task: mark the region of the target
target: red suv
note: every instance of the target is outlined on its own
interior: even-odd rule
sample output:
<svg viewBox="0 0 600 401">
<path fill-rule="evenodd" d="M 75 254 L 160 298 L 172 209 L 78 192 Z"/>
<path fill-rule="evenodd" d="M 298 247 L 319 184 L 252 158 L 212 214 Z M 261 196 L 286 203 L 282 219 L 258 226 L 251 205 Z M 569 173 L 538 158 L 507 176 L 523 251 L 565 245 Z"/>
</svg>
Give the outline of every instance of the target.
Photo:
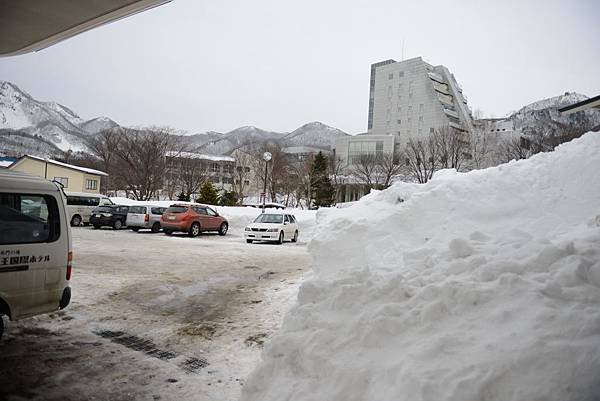
<svg viewBox="0 0 600 401">
<path fill-rule="evenodd" d="M 210 231 L 215 231 L 224 236 L 228 230 L 228 221 L 211 208 L 204 205 L 173 204 L 165 211 L 160 220 L 161 227 L 166 235 L 170 235 L 174 232 L 186 232 L 192 237 L 198 236 L 201 232 Z"/>
</svg>

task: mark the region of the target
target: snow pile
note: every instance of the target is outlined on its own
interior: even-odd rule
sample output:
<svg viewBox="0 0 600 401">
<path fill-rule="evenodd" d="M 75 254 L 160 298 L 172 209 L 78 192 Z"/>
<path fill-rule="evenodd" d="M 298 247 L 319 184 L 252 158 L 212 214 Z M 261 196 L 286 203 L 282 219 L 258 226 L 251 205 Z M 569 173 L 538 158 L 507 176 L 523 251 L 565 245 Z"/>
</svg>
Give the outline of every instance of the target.
<svg viewBox="0 0 600 401">
<path fill-rule="evenodd" d="M 442 170 L 428 185 L 400 184 L 367 197 L 350 208 L 328 210 L 317 215 L 317 230 L 310 247 L 315 263 L 315 276 L 300 287 L 297 304 L 286 317 L 281 331 L 264 350 L 263 361 L 244 387 L 242 400 L 328 400 L 433 400 L 600 400 L 600 158 L 600 134 L 591 133 L 558 148 L 555 152 L 481 171 L 464 174 Z"/>
</svg>

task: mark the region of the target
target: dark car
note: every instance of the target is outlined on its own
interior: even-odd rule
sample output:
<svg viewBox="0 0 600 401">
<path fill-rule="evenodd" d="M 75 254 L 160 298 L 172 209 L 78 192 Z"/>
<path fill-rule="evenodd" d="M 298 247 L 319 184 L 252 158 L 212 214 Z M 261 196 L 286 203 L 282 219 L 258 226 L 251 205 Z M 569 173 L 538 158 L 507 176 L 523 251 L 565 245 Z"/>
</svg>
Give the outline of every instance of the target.
<svg viewBox="0 0 600 401">
<path fill-rule="evenodd" d="M 103 226 L 109 226 L 116 230 L 118 230 L 125 226 L 126 221 L 129 208 L 128 206 L 120 205 L 107 205 L 103 206 L 100 206 L 93 210 L 89 220 L 91 225 L 96 229 L 97 229 Z"/>
</svg>

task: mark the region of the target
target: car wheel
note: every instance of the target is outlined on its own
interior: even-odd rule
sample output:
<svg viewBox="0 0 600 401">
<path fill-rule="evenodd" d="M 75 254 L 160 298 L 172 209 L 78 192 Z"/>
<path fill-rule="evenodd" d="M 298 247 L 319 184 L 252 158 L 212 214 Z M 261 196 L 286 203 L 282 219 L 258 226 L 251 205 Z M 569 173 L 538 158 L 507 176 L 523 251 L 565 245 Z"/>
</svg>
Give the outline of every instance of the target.
<svg viewBox="0 0 600 401">
<path fill-rule="evenodd" d="M 122 227 L 122 222 L 119 220 L 115 220 L 115 222 L 113 224 L 113 228 L 116 230 L 120 230 Z"/>
<path fill-rule="evenodd" d="M 172 231 L 170 230 L 164 229 L 163 232 L 167 235 L 171 235 L 172 233 Z"/>
<path fill-rule="evenodd" d="M 280 233 L 279 238 L 277 242 L 279 244 L 283 244 L 284 240 L 284 235 L 283 231 L 281 232 Z"/>
<path fill-rule="evenodd" d="M 298 231 L 296 230 L 294 234 L 294 236 L 291 241 L 292 242 L 294 243 L 297 242 L 298 238 Z"/>
<path fill-rule="evenodd" d="M 190 237 L 195 237 L 199 235 L 200 233 L 200 224 L 196 222 L 194 222 L 190 227 L 189 231 L 188 233 Z"/>
<path fill-rule="evenodd" d="M 253 240 L 249 239 L 246 239 L 246 242 L 250 244 L 253 243 Z"/>
<path fill-rule="evenodd" d="M 136 232 L 139 231 L 140 228 L 138 227 L 132 227 L 131 229 Z"/>
<path fill-rule="evenodd" d="M 228 230 L 228 224 L 224 222 L 223 222 L 220 227 L 219 231 L 219 235 L 223 236 L 226 235 L 226 234 Z"/>
<path fill-rule="evenodd" d="M 71 220 L 70 225 L 73 226 L 77 226 L 81 225 L 82 220 L 80 215 L 74 215 Z"/>
<path fill-rule="evenodd" d="M 151 230 L 153 233 L 157 233 L 159 232 L 161 228 L 160 223 L 156 222 L 152 225 Z"/>
<path fill-rule="evenodd" d="M 100 227 L 100 225 L 93 225 L 94 230 L 95 229 L 99 229 Z"/>
</svg>

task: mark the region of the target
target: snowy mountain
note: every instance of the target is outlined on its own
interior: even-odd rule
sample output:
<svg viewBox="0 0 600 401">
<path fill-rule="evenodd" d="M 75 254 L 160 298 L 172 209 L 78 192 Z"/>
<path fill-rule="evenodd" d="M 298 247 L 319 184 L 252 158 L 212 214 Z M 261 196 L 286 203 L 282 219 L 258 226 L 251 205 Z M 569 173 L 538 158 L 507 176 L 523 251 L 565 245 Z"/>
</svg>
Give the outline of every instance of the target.
<svg viewBox="0 0 600 401">
<path fill-rule="evenodd" d="M 37 100 L 14 84 L 6 81 L 0 81 L 0 129 L 4 138 L 10 134 L 11 140 L 2 140 L 3 150 L 23 153 L 27 152 L 36 153 L 39 149 L 31 147 L 29 141 L 23 138 L 37 138 L 43 141 L 44 154 L 60 153 L 70 150 L 77 151 L 86 149 L 86 138 L 104 129 L 119 125 L 105 116 L 85 121 L 70 109 L 56 102 L 43 102 Z M 22 143 L 14 138 L 23 137 Z"/>
<path fill-rule="evenodd" d="M 200 153 L 223 155 L 226 154 L 231 154 L 234 150 L 252 145 L 262 145 L 266 143 L 276 143 L 284 147 L 291 146 L 306 146 L 325 149 L 330 149 L 334 141 L 340 137 L 349 135 L 338 129 L 329 126 L 320 122 L 312 122 L 304 125 L 289 133 L 282 133 L 263 130 L 259 128 L 251 126 L 241 127 L 224 134 L 220 134 L 211 132 L 211 134 L 221 136 L 213 140 L 207 141 L 196 149 Z"/>
<path fill-rule="evenodd" d="M 302 126 L 285 136 L 282 140 L 286 146 L 308 146 L 326 149 L 329 149 L 336 139 L 346 136 L 348 136 L 348 134 L 336 128 L 331 127 L 318 121 L 315 121 Z"/>
<path fill-rule="evenodd" d="M 252 126 L 244 126 L 224 134 L 221 134 L 220 138 L 207 142 L 195 150 L 201 153 L 219 155 L 225 155 L 229 154 L 235 150 L 252 144 L 263 144 L 273 140 L 279 140 L 284 134 L 268 131 Z"/>
<path fill-rule="evenodd" d="M 536 132 L 551 133 L 558 130 L 573 129 L 583 132 L 586 132 L 600 126 L 600 110 L 588 110 L 584 112 L 565 115 L 561 114 L 557 109 L 588 99 L 588 97 L 584 95 L 572 92 L 567 92 L 562 95 L 541 100 L 525 106 L 507 118 L 514 120 L 515 128 L 525 134 Z"/>
<path fill-rule="evenodd" d="M 37 100 L 14 84 L 0 80 L 0 151 L 19 154 L 26 153 L 45 155 L 59 154 L 70 150 L 75 151 L 86 151 L 86 140 L 104 130 L 120 126 L 108 117 L 100 117 L 85 121 L 72 110 L 56 102 L 44 102 Z M 202 133 L 184 135 L 184 141 L 196 151 L 207 154 L 222 155 L 230 154 L 236 149 L 253 146 L 261 146 L 267 143 L 277 143 L 283 146 L 306 146 L 329 149 L 335 139 L 348 134 L 319 122 L 311 122 L 289 133 L 274 132 L 251 126 L 244 126 L 226 133 L 210 131 Z"/>
</svg>

